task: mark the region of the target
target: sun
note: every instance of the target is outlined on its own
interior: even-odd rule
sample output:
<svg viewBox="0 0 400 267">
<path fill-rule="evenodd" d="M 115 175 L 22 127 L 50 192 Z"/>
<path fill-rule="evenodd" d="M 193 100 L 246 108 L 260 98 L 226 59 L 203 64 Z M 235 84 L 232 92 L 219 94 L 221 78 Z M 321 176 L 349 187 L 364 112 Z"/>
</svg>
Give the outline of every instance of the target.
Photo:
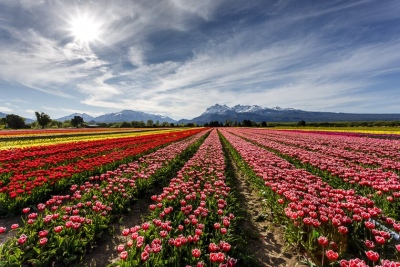
<svg viewBox="0 0 400 267">
<path fill-rule="evenodd" d="M 70 23 L 70 27 L 69 29 L 72 35 L 75 39 L 75 41 L 85 44 L 88 44 L 93 42 L 98 41 L 101 35 L 101 23 L 94 18 L 93 18 L 86 14 L 82 15 L 80 15 L 70 20 L 69 25 Z"/>
</svg>

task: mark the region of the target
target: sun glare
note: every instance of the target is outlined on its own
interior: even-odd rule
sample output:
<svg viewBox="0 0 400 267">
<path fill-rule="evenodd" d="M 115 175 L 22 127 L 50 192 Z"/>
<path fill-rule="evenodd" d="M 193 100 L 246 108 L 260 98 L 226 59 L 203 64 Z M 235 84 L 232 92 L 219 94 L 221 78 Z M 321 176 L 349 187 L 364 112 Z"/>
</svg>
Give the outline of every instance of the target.
<svg viewBox="0 0 400 267">
<path fill-rule="evenodd" d="M 88 44 L 95 41 L 100 39 L 99 38 L 101 33 L 101 23 L 92 18 L 87 15 L 76 17 L 70 21 L 70 30 L 76 41 L 83 43 Z"/>
</svg>

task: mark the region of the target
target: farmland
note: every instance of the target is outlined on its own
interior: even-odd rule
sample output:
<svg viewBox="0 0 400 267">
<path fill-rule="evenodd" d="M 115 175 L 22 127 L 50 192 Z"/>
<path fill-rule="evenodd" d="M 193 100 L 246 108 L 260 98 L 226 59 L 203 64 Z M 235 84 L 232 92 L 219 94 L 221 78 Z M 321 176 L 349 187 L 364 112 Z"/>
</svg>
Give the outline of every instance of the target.
<svg viewBox="0 0 400 267">
<path fill-rule="evenodd" d="M 368 132 L 294 130 L 255 128 L 223 127 L 219 128 L 163 129 L 103 129 L 36 131 L 0 131 L 0 266 L 259 266 L 400 266 L 400 140 L 397 132 L 378 131 Z M 107 259 L 100 260 L 103 246 L 112 250 Z M 138 206 L 145 205 L 145 212 Z"/>
</svg>

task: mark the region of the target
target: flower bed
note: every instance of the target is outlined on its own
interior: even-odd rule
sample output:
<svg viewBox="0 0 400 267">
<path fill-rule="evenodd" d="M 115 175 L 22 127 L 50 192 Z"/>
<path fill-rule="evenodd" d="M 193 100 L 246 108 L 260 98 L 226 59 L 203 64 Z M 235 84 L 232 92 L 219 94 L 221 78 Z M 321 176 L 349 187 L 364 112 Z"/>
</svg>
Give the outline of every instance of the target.
<svg viewBox="0 0 400 267">
<path fill-rule="evenodd" d="M 380 259 L 399 259 L 399 249 L 398 241 L 400 230 L 400 223 L 391 218 L 385 216 L 379 208 L 369 198 L 358 195 L 352 190 L 337 189 L 333 188 L 316 176 L 311 174 L 303 169 L 298 169 L 293 165 L 274 154 L 258 146 L 252 144 L 230 133 L 226 130 L 220 131 L 236 151 L 237 160 L 242 160 L 247 163 L 249 176 L 254 175 L 258 181 L 263 181 L 262 192 L 275 217 L 274 218 L 277 223 L 285 224 L 285 237 L 291 243 L 299 245 L 304 248 L 319 266 L 328 266 L 328 264 L 343 260 L 343 267 L 352 258 L 358 257 L 366 264 L 373 265 Z"/>
<path fill-rule="evenodd" d="M 103 232 L 107 230 L 110 222 L 114 216 L 123 213 L 130 201 L 139 195 L 141 191 L 151 188 L 156 181 L 160 182 L 174 172 L 173 165 L 179 165 L 181 161 L 192 155 L 199 144 L 195 145 L 206 132 L 201 132 L 194 136 L 160 149 L 129 164 L 122 164 L 118 169 L 96 176 L 90 177 L 88 181 L 81 185 L 73 185 L 70 190 L 72 194 L 54 196 L 46 202 L 39 204 L 34 208 L 24 208 L 22 212 L 26 213 L 23 226 L 11 226 L 11 231 L 18 231 L 18 236 L 9 240 L 0 248 L 0 263 L 6 266 L 21 266 L 25 264 L 30 264 L 36 266 L 48 266 L 53 262 L 62 262 L 67 265 L 83 256 L 85 249 L 92 244 Z M 0 232 L 4 232 L 6 227 L 1 227 Z"/>
<path fill-rule="evenodd" d="M 191 158 L 171 181 L 168 187 L 164 188 L 162 194 L 150 197 L 155 202 L 149 206 L 151 213 L 146 223 L 121 231 L 127 242 L 117 247 L 121 260 L 116 264 L 123 266 L 235 266 L 236 260 L 228 256 L 231 249 L 231 244 L 227 242 L 227 236 L 230 230 L 231 222 L 234 216 L 229 210 L 229 204 L 227 200 L 230 188 L 226 186 L 224 172 L 225 167 L 223 150 L 215 129 L 202 145 L 196 154 Z"/>
<path fill-rule="evenodd" d="M 54 192 L 59 192 L 63 190 L 73 183 L 80 183 L 90 175 L 112 169 L 122 163 L 131 161 L 134 157 L 157 147 L 192 135 L 205 129 L 198 129 L 172 133 L 168 133 L 142 136 L 136 137 L 77 143 L 73 145 L 58 145 L 47 147 L 45 151 L 36 148 L 32 148 L 25 150 L 9 150 L 9 156 L 13 159 L 9 160 L 4 156 L 1 164 L 3 169 L 1 176 L 0 193 L 0 207 L 5 211 L 10 212 L 14 212 L 29 204 L 41 201 Z M 12 158 L 12 154 L 17 155 Z M 33 164 L 29 163 L 33 160 Z"/>
</svg>

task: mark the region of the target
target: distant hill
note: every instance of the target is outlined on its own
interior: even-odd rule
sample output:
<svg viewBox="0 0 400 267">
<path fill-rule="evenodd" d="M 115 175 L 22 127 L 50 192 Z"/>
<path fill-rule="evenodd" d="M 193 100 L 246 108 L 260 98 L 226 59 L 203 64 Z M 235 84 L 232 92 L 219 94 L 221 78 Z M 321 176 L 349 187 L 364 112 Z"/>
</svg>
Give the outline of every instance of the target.
<svg viewBox="0 0 400 267">
<path fill-rule="evenodd" d="M 70 120 L 74 118 L 75 116 L 79 116 L 82 117 L 85 122 L 88 122 L 94 120 L 94 117 L 91 116 L 85 113 L 73 113 L 75 114 L 71 114 L 67 116 L 65 116 L 54 120 L 56 120 L 62 122 L 64 122 L 66 120 Z"/>
<path fill-rule="evenodd" d="M 192 119 L 184 119 L 177 121 L 169 117 L 137 111 L 129 110 L 123 110 L 118 112 L 105 114 L 95 117 L 89 115 L 85 113 L 76 113 L 56 119 L 55 120 L 63 122 L 63 121 L 72 119 L 75 116 L 81 116 L 85 122 L 93 121 L 97 123 L 107 123 L 139 121 L 147 122 L 147 120 L 153 120 L 154 124 L 156 121 L 163 122 L 183 124 L 190 123 L 196 123 L 202 125 L 211 121 L 216 121 L 224 123 L 227 120 L 241 122 L 244 120 L 250 120 L 256 122 L 298 122 L 302 120 L 309 122 L 332 122 L 371 121 L 400 121 L 400 114 L 366 114 L 307 111 L 291 108 L 285 108 L 275 107 L 271 108 L 254 105 L 238 105 L 231 107 L 224 105 L 216 104 L 206 109 L 201 115 Z M 9 114 L 0 113 L 0 118 L 5 117 Z M 29 124 L 35 120 L 30 119 L 24 121 Z"/>
<path fill-rule="evenodd" d="M 76 113 L 55 120 L 60 121 L 69 120 L 75 116 L 81 116 L 85 122 L 94 121 L 98 123 L 110 123 L 121 122 L 142 121 L 147 122 L 147 120 L 153 120 L 153 122 L 159 121 L 160 123 L 165 122 L 172 123 L 177 122 L 174 120 L 166 116 L 157 115 L 138 111 L 128 110 L 123 110 L 118 112 L 105 114 L 95 117 L 85 114 L 80 114 Z"/>
<path fill-rule="evenodd" d="M 282 108 L 278 107 L 270 108 L 265 108 L 255 105 L 237 105 L 233 107 L 229 107 L 225 105 L 216 104 L 206 109 L 204 113 L 199 116 L 189 120 L 181 120 L 177 123 L 191 123 L 204 124 L 213 121 L 218 121 L 223 123 L 227 120 L 241 122 L 244 120 L 249 120 L 257 122 L 297 122 L 303 120 L 307 122 L 328 122 L 351 121 L 389 121 L 400 120 L 400 114 L 368 114 L 346 113 L 324 112 L 306 111 L 290 108 Z"/>
<path fill-rule="evenodd" d="M 34 123 L 34 120 L 27 118 L 23 118 L 25 119 L 25 123 L 28 124 L 32 123 L 33 121 Z M 10 114 L 7 114 L 0 112 L 0 118 L 4 118 L 8 115 Z M 14 113 L 9 113 L 12 114 Z M 16 113 L 15 115 L 17 115 Z"/>
</svg>

